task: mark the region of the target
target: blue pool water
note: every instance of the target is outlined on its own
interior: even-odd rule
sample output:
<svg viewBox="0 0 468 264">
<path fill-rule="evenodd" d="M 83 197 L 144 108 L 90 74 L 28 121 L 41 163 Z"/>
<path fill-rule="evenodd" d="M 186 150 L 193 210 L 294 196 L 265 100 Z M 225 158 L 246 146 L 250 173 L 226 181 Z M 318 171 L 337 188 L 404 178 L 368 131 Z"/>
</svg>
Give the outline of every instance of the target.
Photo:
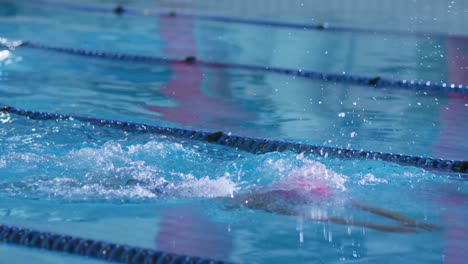
<svg viewBox="0 0 468 264">
<path fill-rule="evenodd" d="M 243 263 L 281 263 L 294 261 L 308 263 L 354 262 L 381 263 L 462 263 L 467 256 L 463 250 L 468 244 L 466 233 L 468 184 L 455 175 L 371 160 L 344 160 L 283 152 L 256 155 L 221 146 L 164 136 L 134 133 L 72 120 L 36 120 L 0 112 L 0 223 L 185 254 Z M 31 110 L 86 116 L 208 131 L 221 131 L 252 137 L 288 140 L 329 146 L 461 160 L 468 159 L 468 97 L 464 94 L 370 87 L 298 78 L 276 74 L 175 64 L 157 64 L 117 61 L 19 47 L 0 51 L 0 104 Z M 191 56 L 210 61 L 306 69 L 328 73 L 342 73 L 390 78 L 468 84 L 468 38 L 461 35 L 429 38 L 408 35 L 360 34 L 349 32 L 306 31 L 173 18 L 165 16 L 117 16 L 111 13 L 84 12 L 51 5 L 40 6 L 26 2 L 0 1 L 0 37 L 9 41 L 22 40 L 57 46 L 180 59 Z M 261 190 L 292 175 L 304 175 L 307 181 L 319 181 L 333 195 L 327 202 L 309 205 L 281 203 L 262 210 L 236 204 L 236 198 L 253 189 Z M 368 228 L 335 224 L 267 211 L 281 206 L 315 214 L 321 214 L 388 225 L 398 225 L 394 221 L 348 206 L 354 200 L 397 212 L 414 219 L 440 226 L 441 230 L 429 231 L 418 229 L 418 234 L 387 233 Z M 94 260 L 0 244 L 0 263 L 100 263 Z M 142 1 L 134 5 L 138 8 L 154 7 Z M 112 6 L 108 1 L 101 6 Z"/>
</svg>

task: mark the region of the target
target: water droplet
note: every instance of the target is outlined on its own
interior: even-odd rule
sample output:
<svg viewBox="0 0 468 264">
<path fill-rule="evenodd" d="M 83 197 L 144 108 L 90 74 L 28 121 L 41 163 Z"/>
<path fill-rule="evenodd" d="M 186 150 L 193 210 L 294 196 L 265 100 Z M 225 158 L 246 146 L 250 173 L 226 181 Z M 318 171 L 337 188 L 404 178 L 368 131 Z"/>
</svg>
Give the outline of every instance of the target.
<svg viewBox="0 0 468 264">
<path fill-rule="evenodd" d="M 0 50 L 0 61 L 1 61 L 5 60 L 11 56 L 11 55 L 10 51 L 6 50 L 2 50 L 1 52 Z"/>
</svg>

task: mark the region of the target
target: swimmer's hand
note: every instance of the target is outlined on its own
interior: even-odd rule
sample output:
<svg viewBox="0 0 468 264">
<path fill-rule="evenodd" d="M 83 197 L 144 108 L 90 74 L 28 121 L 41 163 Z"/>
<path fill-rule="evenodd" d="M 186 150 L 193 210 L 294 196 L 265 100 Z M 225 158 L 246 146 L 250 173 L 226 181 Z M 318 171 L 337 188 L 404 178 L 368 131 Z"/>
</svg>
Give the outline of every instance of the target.
<svg viewBox="0 0 468 264">
<path fill-rule="evenodd" d="M 415 227 L 421 228 L 429 231 L 433 231 L 442 230 L 442 227 L 440 226 L 435 225 L 427 223 L 416 221 L 412 220 L 414 221 L 409 222 L 404 224 L 404 226 Z"/>
<path fill-rule="evenodd" d="M 138 185 L 144 182 L 142 182 L 142 181 L 131 178 L 129 179 L 128 179 L 125 185 L 128 186 Z"/>
<path fill-rule="evenodd" d="M 146 181 L 132 178 L 128 179 L 125 185 L 128 186 L 140 186 L 145 188 L 151 192 L 156 195 L 161 195 L 166 194 L 166 189 L 165 189 L 169 183 L 164 181 L 162 184 L 158 184 L 157 186 L 151 186 L 151 183 L 147 181 Z"/>
</svg>

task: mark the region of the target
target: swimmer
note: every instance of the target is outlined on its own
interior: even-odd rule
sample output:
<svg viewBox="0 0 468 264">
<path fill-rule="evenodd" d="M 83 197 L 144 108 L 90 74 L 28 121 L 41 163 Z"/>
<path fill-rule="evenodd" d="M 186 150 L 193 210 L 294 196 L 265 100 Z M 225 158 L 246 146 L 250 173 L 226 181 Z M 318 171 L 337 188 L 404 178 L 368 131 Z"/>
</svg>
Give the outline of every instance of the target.
<svg viewBox="0 0 468 264">
<path fill-rule="evenodd" d="M 368 212 L 396 221 L 399 225 L 384 225 L 370 222 L 360 221 L 330 215 L 323 209 L 325 204 L 333 204 L 337 196 L 336 189 L 344 189 L 344 179 L 342 175 L 326 169 L 323 164 L 317 162 L 313 162 L 306 167 L 291 171 L 288 176 L 282 179 L 265 186 L 252 188 L 229 197 L 222 197 L 226 209 L 246 208 L 260 210 L 270 213 L 301 217 L 308 220 L 346 225 L 365 227 L 385 232 L 406 233 L 418 233 L 420 229 L 431 231 L 441 229 L 438 226 L 414 220 L 395 212 L 379 208 L 360 202 L 352 200 L 345 205 L 353 208 Z M 164 186 L 155 189 L 154 193 L 161 194 L 165 192 L 161 190 Z M 126 184 L 140 184 L 140 182 L 132 179 Z M 329 182 L 333 182 L 339 186 L 335 187 L 330 186 Z"/>
<path fill-rule="evenodd" d="M 255 188 L 241 193 L 231 198 L 225 198 L 226 203 L 228 208 L 239 208 L 243 207 L 253 209 L 262 210 L 271 213 L 302 217 L 309 220 L 339 224 L 365 227 L 386 232 L 409 233 L 418 233 L 418 228 L 424 229 L 430 231 L 440 229 L 440 227 L 411 219 L 395 212 L 379 208 L 360 202 L 351 200 L 347 205 L 356 209 L 369 212 L 399 222 L 400 225 L 383 225 L 369 222 L 359 221 L 329 215 L 323 210 L 316 210 L 335 199 L 336 194 L 333 192 L 337 189 L 327 185 L 327 176 L 329 183 L 330 179 L 338 181 L 343 178 L 338 174 L 332 171 L 326 169 L 324 165 L 317 162 L 311 164 L 310 169 L 305 169 L 293 170 L 287 177 L 262 188 Z M 319 173 L 326 173 L 326 177 L 320 176 Z M 311 204 L 313 209 L 308 208 Z"/>
<path fill-rule="evenodd" d="M 114 8 L 114 13 L 119 15 L 123 13 L 125 10 L 123 7 L 124 6 L 118 5 Z"/>
<path fill-rule="evenodd" d="M 320 200 L 324 199 L 323 195 L 328 193 L 327 189 L 320 187 L 312 189 L 308 189 L 303 186 L 297 186 L 297 188 L 286 190 L 272 190 L 265 192 L 248 191 L 235 196 L 230 200 L 235 200 L 235 203 L 225 198 L 227 204 L 229 209 L 246 207 L 247 208 L 261 210 L 271 213 L 293 216 L 297 216 L 314 221 L 365 227 L 385 232 L 408 233 L 418 233 L 417 227 L 430 231 L 441 229 L 434 225 L 416 221 L 395 212 L 371 206 L 361 202 L 351 201 L 349 205 L 360 210 L 367 211 L 397 221 L 401 225 L 383 225 L 369 222 L 359 221 L 333 216 L 330 216 L 325 212 L 318 211 L 314 209 L 309 211 L 301 209 L 295 209 L 290 203 L 294 205 L 301 203 L 304 205 L 311 204 L 314 197 Z M 317 203 L 316 199 L 313 203 Z"/>
</svg>

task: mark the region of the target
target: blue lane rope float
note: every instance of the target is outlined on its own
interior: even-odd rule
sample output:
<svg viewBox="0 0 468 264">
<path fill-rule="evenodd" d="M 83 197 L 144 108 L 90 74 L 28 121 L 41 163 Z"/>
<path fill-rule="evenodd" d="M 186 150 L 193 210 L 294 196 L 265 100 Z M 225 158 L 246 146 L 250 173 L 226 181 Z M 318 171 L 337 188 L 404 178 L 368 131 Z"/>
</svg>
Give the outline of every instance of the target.
<svg viewBox="0 0 468 264">
<path fill-rule="evenodd" d="M 137 123 L 78 116 L 23 110 L 8 106 L 0 108 L 0 112 L 8 113 L 26 117 L 30 119 L 39 120 L 76 120 L 101 126 L 105 126 L 131 132 L 157 134 L 211 143 L 229 147 L 255 154 L 261 154 L 278 151 L 279 152 L 290 151 L 296 153 L 300 153 L 309 154 L 317 156 L 344 159 L 368 159 L 385 161 L 407 166 L 412 166 L 427 169 L 456 173 L 460 174 L 460 177 L 468 179 L 468 161 L 435 159 L 434 158 L 397 154 L 332 147 L 276 140 L 263 139 L 232 135 L 222 132 L 216 132 L 212 133 L 208 132 L 176 128 L 164 127 Z"/>
<path fill-rule="evenodd" d="M 63 53 L 80 56 L 122 61 L 128 61 L 144 63 L 154 63 L 158 64 L 171 63 L 182 63 L 188 65 L 197 65 L 202 67 L 215 68 L 222 68 L 255 71 L 287 75 L 309 79 L 312 79 L 337 83 L 347 83 L 355 85 L 369 86 L 379 88 L 392 88 L 409 89 L 427 92 L 441 92 L 468 93 L 468 85 L 459 84 L 437 83 L 428 81 L 404 80 L 398 80 L 386 79 L 379 76 L 368 77 L 344 74 L 325 73 L 298 69 L 292 69 L 276 67 L 241 64 L 203 61 L 190 56 L 182 60 L 151 56 L 133 55 L 121 53 L 107 52 L 49 45 L 27 41 L 10 41 L 4 38 L 0 38 L 0 46 L 10 49 L 20 48 L 22 47 Z"/>
<path fill-rule="evenodd" d="M 0 225 L 0 242 L 17 246 L 29 248 L 33 248 L 81 256 L 118 263 L 145 264 L 221 264 L 226 262 L 214 260 L 206 258 L 187 256 L 144 248 L 113 243 L 53 233 L 27 229 L 14 226 Z"/>
<path fill-rule="evenodd" d="M 162 10 L 155 10 L 130 8 L 119 5 L 113 7 L 94 5 L 45 0 L 36 0 L 28 3 L 46 5 L 71 10 L 83 12 L 104 13 L 114 13 L 119 15 L 123 14 L 128 15 L 168 15 L 166 16 L 182 19 L 193 19 L 232 24 L 238 24 L 279 28 L 283 28 L 299 30 L 312 30 L 332 32 L 348 32 L 368 34 L 379 34 L 403 36 L 430 38 L 442 38 L 451 37 L 466 38 L 466 36 L 460 36 L 438 33 L 423 32 L 403 31 L 379 29 L 370 29 L 341 26 L 334 26 L 327 23 L 297 23 L 273 21 L 264 20 L 222 16 L 212 15 L 206 15 L 187 12 L 183 12 L 167 11 L 167 7 Z"/>
</svg>

